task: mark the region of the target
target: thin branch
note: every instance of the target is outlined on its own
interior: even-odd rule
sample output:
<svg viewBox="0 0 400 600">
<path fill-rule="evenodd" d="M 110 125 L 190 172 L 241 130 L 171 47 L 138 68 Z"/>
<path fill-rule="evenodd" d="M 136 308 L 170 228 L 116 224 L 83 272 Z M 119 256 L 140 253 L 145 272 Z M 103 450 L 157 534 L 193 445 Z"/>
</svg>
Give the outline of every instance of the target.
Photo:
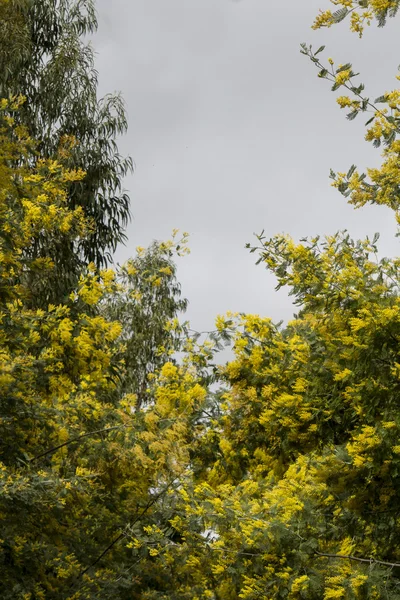
<svg viewBox="0 0 400 600">
<path fill-rule="evenodd" d="M 30 463 L 44 457 L 70 444 L 78 442 L 87 437 L 98 434 L 116 430 L 123 428 L 133 427 L 133 425 L 119 425 L 89 432 L 75 438 L 70 439 L 63 443 L 51 448 L 40 454 L 35 456 L 27 461 Z"/>
<path fill-rule="evenodd" d="M 383 112 L 374 104 L 370 100 L 353 90 L 357 87 L 350 81 L 350 85 L 346 82 L 342 84 L 346 89 L 361 99 L 361 101 L 367 100 L 367 105 L 372 108 L 375 112 L 379 113 L 386 120 L 388 120 L 387 115 Z M 329 72 L 327 68 L 321 63 L 319 59 L 316 58 L 314 53 L 310 49 L 308 55 L 310 58 L 314 58 L 317 62 L 313 61 L 317 68 Z M 333 83 L 337 80 L 334 72 L 331 73 L 332 78 L 324 77 L 329 81 Z"/>
<path fill-rule="evenodd" d="M 219 551 L 234 554 L 238 556 L 241 555 L 256 557 L 257 556 L 261 556 L 264 554 L 261 552 L 255 553 L 232 550 L 223 547 L 221 548 L 217 548 L 208 546 L 209 551 Z"/>
<path fill-rule="evenodd" d="M 377 560 L 372 557 L 370 558 L 362 558 L 349 555 L 332 554 L 326 553 L 314 552 L 319 557 L 324 557 L 338 559 L 345 559 L 364 563 L 373 564 L 377 564 L 390 567 L 400 567 L 400 563 L 395 563 Z"/>
<path fill-rule="evenodd" d="M 123 530 L 104 550 L 86 569 L 82 570 L 80 574 L 78 575 L 77 580 L 81 578 L 93 567 L 113 548 L 115 544 L 121 540 L 125 535 L 125 530 Z"/>
<path fill-rule="evenodd" d="M 92 431 L 81 435 L 75 438 L 72 438 L 63 443 L 53 447 L 47 450 L 40 454 L 33 457 L 26 462 L 30 463 L 33 462 L 66 446 L 73 443 L 78 442 L 87 437 L 94 435 L 122 429 L 132 428 L 137 426 L 137 423 L 129 425 L 119 425 Z M 163 418 L 165 419 L 160 419 L 156 422 L 159 423 L 169 421 L 173 423 L 178 421 L 178 418 L 173 419 L 171 418 Z M 188 407 L 181 413 L 181 417 L 186 415 L 190 407 Z"/>
</svg>

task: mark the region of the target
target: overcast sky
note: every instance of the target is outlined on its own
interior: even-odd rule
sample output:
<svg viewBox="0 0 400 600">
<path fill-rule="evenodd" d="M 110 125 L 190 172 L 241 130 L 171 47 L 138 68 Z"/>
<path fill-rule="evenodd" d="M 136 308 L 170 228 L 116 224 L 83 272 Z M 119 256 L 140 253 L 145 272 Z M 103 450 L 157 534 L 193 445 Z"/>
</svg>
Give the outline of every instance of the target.
<svg viewBox="0 0 400 600">
<path fill-rule="evenodd" d="M 131 197 L 133 220 L 128 230 L 129 243 L 116 254 L 119 262 L 132 255 L 137 245 L 147 246 L 153 239 L 168 239 L 173 227 L 191 233 L 191 255 L 179 261 L 179 278 L 190 303 L 188 315 L 196 329 L 212 329 L 215 315 L 229 310 L 250 312 L 272 317 L 276 321 L 290 318 L 293 309 L 285 291 L 274 292 L 275 281 L 243 246 L 254 239 L 253 234 L 265 229 L 267 236 L 286 231 L 297 239 L 306 235 L 330 234 L 346 227 L 355 238 L 380 231 L 383 255 L 398 254 L 393 215 L 383 207 L 368 207 L 356 211 L 330 186 L 329 169 L 346 170 L 354 162 L 362 168 L 376 164 L 380 154 L 363 140 L 363 116 L 350 124 L 336 104 L 328 83 L 318 79 L 310 61 L 299 53 L 300 41 L 327 46 L 325 57 L 331 56 L 338 62 L 352 61 L 372 98 L 396 86 L 397 65 L 400 61 L 398 21 L 392 20 L 386 28 L 367 31 L 363 41 L 348 31 L 346 23 L 317 33 L 309 28 L 319 8 L 328 8 L 328 0 L 112 0 L 97 0 L 99 31 L 93 41 L 97 54 L 96 66 L 100 76 L 100 93 L 121 91 L 126 102 L 130 131 L 120 142 L 121 151 L 134 157 L 136 172 L 125 181 Z"/>
</svg>

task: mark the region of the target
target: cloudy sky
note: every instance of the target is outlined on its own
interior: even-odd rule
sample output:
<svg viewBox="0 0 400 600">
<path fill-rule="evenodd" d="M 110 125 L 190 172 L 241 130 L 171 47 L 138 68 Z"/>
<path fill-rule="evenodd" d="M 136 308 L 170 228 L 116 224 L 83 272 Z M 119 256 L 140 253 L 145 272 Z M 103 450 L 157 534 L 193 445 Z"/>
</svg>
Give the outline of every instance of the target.
<svg viewBox="0 0 400 600">
<path fill-rule="evenodd" d="M 154 239 L 168 239 L 173 227 L 191 233 L 191 255 L 179 261 L 179 278 L 190 303 L 188 314 L 195 329 L 210 329 L 215 316 L 228 310 L 258 313 L 278 320 L 290 318 L 293 309 L 285 291 L 274 292 L 274 278 L 255 262 L 243 245 L 264 228 L 267 235 L 286 232 L 297 238 L 317 234 L 329 234 L 346 227 L 355 238 L 380 231 L 382 255 L 396 255 L 398 242 L 394 237 L 395 229 L 391 213 L 383 208 L 369 207 L 356 211 L 330 186 L 329 167 L 344 171 L 354 162 L 363 168 L 377 163 L 380 154 L 363 140 L 363 118 L 349 124 L 335 103 L 327 82 L 319 80 L 310 61 L 299 53 L 299 43 L 304 41 L 327 46 L 325 57 L 331 56 L 338 62 L 352 61 L 372 98 L 396 86 L 400 39 L 395 19 L 385 29 L 372 29 L 361 42 L 344 24 L 316 33 L 309 28 L 319 8 L 327 8 L 328 0 L 111 0 L 98 0 L 99 31 L 93 41 L 96 51 L 101 93 L 121 91 L 126 102 L 130 131 L 120 142 L 121 151 L 134 157 L 136 173 L 125 181 L 131 196 L 133 219 L 128 231 L 129 243 L 116 254 L 120 262 L 133 254 L 136 245 L 147 245 Z"/>
</svg>

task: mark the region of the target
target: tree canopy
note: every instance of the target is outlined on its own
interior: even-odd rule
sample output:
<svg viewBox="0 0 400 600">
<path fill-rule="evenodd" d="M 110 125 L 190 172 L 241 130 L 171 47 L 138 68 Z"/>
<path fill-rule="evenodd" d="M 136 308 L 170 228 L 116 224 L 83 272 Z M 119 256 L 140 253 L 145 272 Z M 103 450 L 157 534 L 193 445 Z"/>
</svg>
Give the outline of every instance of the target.
<svg viewBox="0 0 400 600">
<path fill-rule="evenodd" d="M 100 193 L 86 164 L 76 160 L 77 147 L 86 152 L 85 140 L 71 125 L 68 103 L 53 110 L 35 87 L 55 59 L 65 32 L 77 38 L 95 26 L 93 6 L 89 3 L 0 2 L 2 34 L 18 30 L 12 55 L 0 44 L 7 73 L 2 73 L 0 112 L 0 594 L 4 600 L 132 600 L 375 599 L 400 599 L 400 412 L 398 398 L 400 377 L 400 259 L 378 258 L 378 237 L 353 240 L 347 231 L 296 241 L 286 234 L 267 239 L 262 232 L 248 248 L 293 297 L 298 311 L 290 322 L 277 324 L 265 316 L 229 313 L 217 317 L 214 331 L 199 335 L 181 317 L 187 305 L 176 277 L 175 256 L 187 253 L 187 235 L 139 249 L 128 263 L 111 270 L 81 254 L 87 244 L 95 257 L 105 249 L 94 232 L 93 213 L 73 195 L 93 184 L 94 198 Z M 300 47 L 339 95 L 337 101 L 350 120 L 369 111 L 365 139 L 384 150 L 380 167 L 331 172 L 332 185 L 357 208 L 377 203 L 392 211 L 399 224 L 400 91 L 393 89 L 371 102 L 349 63 L 338 66 L 332 58 L 323 61 L 324 48 Z M 335 10 L 319 13 L 313 27 L 333 26 L 349 17 L 351 29 L 360 35 L 375 18 L 382 27 L 387 17 L 395 16 L 399 2 L 332 0 Z M 75 274 L 71 278 L 59 251 L 60 241 L 68 246 Z M 226 343 L 232 344 L 233 358 L 218 367 L 218 350 Z M 49 292 L 56 278 L 62 277 L 63 295 L 53 301 Z M 86 106 L 90 119 L 97 119 L 98 103 Z M 124 217 L 115 214 L 119 228 Z"/>
</svg>

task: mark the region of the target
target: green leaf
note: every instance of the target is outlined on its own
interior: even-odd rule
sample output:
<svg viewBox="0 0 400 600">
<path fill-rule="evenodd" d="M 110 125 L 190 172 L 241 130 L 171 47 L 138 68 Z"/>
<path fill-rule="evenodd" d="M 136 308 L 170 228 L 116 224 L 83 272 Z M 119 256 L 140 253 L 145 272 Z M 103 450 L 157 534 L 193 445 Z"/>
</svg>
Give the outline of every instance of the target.
<svg viewBox="0 0 400 600">
<path fill-rule="evenodd" d="M 305 55 L 309 55 L 310 51 L 310 50 L 306 43 L 301 43 L 300 45 L 301 49 L 300 52 Z"/>
<path fill-rule="evenodd" d="M 340 73 L 344 71 L 350 70 L 352 66 L 350 63 L 347 63 L 337 68 L 335 72 L 336 72 L 336 74 Z"/>
<path fill-rule="evenodd" d="M 345 7 L 342 8 L 334 12 L 332 16 L 335 23 L 338 23 L 344 20 L 349 13 L 350 11 Z"/>
<path fill-rule="evenodd" d="M 350 179 L 353 174 L 356 170 L 356 165 L 353 164 L 350 168 L 347 173 L 347 178 Z"/>
<path fill-rule="evenodd" d="M 346 118 L 351 121 L 355 119 L 359 113 L 359 111 L 360 110 L 356 109 L 346 115 Z"/>
<path fill-rule="evenodd" d="M 379 232 L 376 232 L 373 237 L 372 243 L 374 244 L 379 240 L 380 236 Z"/>
</svg>

